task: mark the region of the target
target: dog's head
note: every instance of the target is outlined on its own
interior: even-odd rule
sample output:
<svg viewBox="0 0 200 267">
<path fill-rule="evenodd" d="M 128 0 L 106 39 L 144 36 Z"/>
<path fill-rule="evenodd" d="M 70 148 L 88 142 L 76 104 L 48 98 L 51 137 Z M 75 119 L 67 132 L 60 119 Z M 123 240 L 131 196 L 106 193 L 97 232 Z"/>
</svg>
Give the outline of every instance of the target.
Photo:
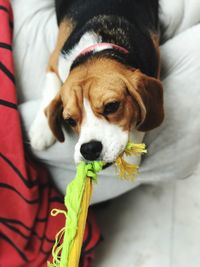
<svg viewBox="0 0 200 267">
<path fill-rule="evenodd" d="M 130 129 L 134 128 L 140 131 L 148 131 L 160 125 L 163 119 L 164 114 L 163 109 L 163 90 L 160 81 L 154 78 L 146 76 L 138 70 L 129 68 L 113 59 L 105 58 L 94 58 L 85 63 L 74 68 L 60 90 L 58 94 L 46 109 L 49 125 L 56 138 L 60 141 L 64 141 L 62 122 L 68 124 L 79 136 L 75 149 L 75 160 L 77 163 L 82 160 L 92 161 L 95 160 L 102 160 L 106 162 L 113 162 L 116 158 L 124 149 L 128 141 Z"/>
</svg>

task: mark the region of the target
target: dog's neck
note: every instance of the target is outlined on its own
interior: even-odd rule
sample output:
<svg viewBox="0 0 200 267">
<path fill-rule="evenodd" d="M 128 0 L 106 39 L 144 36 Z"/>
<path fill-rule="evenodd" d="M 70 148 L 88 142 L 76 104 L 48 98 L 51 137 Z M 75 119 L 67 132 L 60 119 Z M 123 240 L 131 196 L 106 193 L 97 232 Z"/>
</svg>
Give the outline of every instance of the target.
<svg viewBox="0 0 200 267">
<path fill-rule="evenodd" d="M 111 57 L 125 64 L 135 68 L 139 68 L 142 72 L 153 77 L 157 69 L 155 55 L 155 50 L 149 33 L 145 33 L 139 28 L 134 28 L 126 19 L 115 16 L 98 16 L 100 17 L 95 17 L 87 22 L 84 26 L 78 29 L 75 29 L 63 47 L 58 66 L 58 70 L 61 80 L 64 82 L 68 76 L 71 69 L 84 62 L 92 56 L 100 55 L 101 56 Z M 114 47 L 111 49 L 103 49 L 95 53 L 87 53 L 86 55 L 79 57 L 81 52 L 89 47 L 98 45 L 100 43 L 108 43 L 124 49 L 115 49 Z M 121 51 L 122 50 L 130 52 L 128 54 Z"/>
</svg>

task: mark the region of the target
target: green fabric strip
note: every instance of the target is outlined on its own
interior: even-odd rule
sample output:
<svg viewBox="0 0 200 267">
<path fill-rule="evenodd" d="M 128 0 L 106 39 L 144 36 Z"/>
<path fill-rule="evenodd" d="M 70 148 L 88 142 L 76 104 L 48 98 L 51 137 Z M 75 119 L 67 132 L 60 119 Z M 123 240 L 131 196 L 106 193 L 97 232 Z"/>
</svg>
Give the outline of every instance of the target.
<svg viewBox="0 0 200 267">
<path fill-rule="evenodd" d="M 87 176 L 93 179 L 95 181 L 97 177 L 96 173 L 102 170 L 102 168 L 104 164 L 103 162 L 98 162 L 86 163 L 82 162 L 78 165 L 77 169 L 77 173 L 75 178 L 68 186 L 66 191 L 65 200 L 65 205 L 67 209 L 67 218 L 65 226 L 65 231 L 61 258 L 60 267 L 66 267 L 67 265 L 69 255 L 71 247 L 77 231 L 78 220 L 79 218 L 80 208 L 84 190 L 85 184 L 85 180 Z"/>
</svg>

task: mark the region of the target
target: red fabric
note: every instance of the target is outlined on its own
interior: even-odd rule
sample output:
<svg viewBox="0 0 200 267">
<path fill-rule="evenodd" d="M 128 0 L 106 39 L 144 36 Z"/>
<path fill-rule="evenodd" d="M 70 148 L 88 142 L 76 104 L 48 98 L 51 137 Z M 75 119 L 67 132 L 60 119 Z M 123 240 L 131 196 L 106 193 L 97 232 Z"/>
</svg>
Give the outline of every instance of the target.
<svg viewBox="0 0 200 267">
<path fill-rule="evenodd" d="M 13 63 L 11 43 L 12 39 L 12 25 L 13 17 L 9 1 L 5 0 L 0 0 L 0 266 L 5 267 L 19 267 L 23 266 L 38 267 L 46 266 L 46 262 L 50 257 L 55 235 L 64 226 L 64 218 L 62 215 L 55 217 L 50 217 L 50 211 L 54 208 L 64 209 L 63 202 L 63 197 L 51 184 L 48 173 L 43 167 L 30 161 L 24 149 L 19 114 L 17 110 L 16 99 L 16 90 L 15 85 Z M 98 242 L 100 238 L 100 234 L 94 218 L 90 210 L 85 233 L 81 261 L 81 266 L 86 267 L 93 267 L 94 254 L 90 251 Z"/>
</svg>

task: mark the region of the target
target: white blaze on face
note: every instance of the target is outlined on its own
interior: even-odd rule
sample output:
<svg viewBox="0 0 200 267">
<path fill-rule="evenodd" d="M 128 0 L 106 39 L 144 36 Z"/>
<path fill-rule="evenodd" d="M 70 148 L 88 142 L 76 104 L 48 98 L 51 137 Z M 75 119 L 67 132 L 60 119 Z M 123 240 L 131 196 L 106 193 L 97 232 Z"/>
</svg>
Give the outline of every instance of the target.
<svg viewBox="0 0 200 267">
<path fill-rule="evenodd" d="M 84 98 L 84 119 L 82 123 L 81 128 L 80 134 L 78 142 L 75 147 L 75 162 L 78 163 L 82 160 L 84 160 L 83 156 L 81 155 L 80 150 L 82 144 L 87 143 L 93 140 L 101 142 L 103 147 L 100 157 L 98 160 L 102 160 L 106 162 L 113 162 L 117 157 L 125 148 L 128 141 L 128 135 L 129 135 L 128 131 L 124 131 L 122 128 L 103 119 L 96 117 L 92 109 L 88 100 Z"/>
</svg>

